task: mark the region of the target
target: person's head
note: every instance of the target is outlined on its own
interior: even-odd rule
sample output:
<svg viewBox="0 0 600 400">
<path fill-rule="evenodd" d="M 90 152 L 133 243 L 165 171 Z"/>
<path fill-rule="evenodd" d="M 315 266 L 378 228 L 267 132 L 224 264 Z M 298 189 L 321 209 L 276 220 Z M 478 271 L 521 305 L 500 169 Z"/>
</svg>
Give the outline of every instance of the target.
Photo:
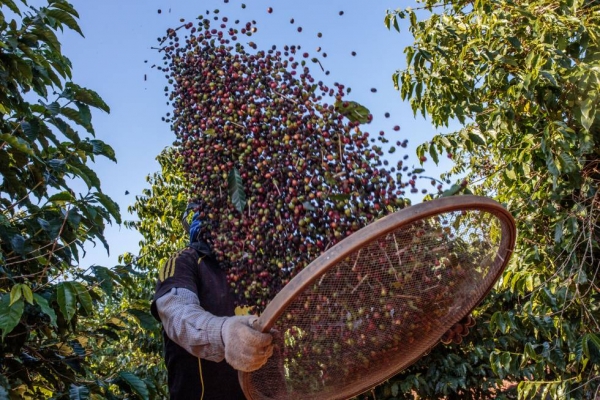
<svg viewBox="0 0 600 400">
<path fill-rule="evenodd" d="M 198 210 L 199 204 L 195 202 L 189 203 L 183 216 L 182 223 L 185 229 L 189 235 L 189 240 L 190 244 L 195 242 L 199 240 L 199 235 L 202 224 L 201 222 L 200 213 Z"/>
<path fill-rule="evenodd" d="M 201 227 L 201 222 L 200 215 L 198 211 L 197 211 L 193 214 L 193 218 L 192 221 L 190 225 L 189 234 L 190 244 L 199 241 L 199 235 Z"/>
</svg>

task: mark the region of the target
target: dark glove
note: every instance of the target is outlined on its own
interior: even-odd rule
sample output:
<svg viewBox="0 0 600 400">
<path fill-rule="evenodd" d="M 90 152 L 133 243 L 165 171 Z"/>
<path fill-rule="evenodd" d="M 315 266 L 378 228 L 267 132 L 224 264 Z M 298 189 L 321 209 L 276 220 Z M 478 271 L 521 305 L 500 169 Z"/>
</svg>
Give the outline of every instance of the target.
<svg viewBox="0 0 600 400">
<path fill-rule="evenodd" d="M 223 324 L 221 332 L 223 341 L 225 348 L 225 359 L 234 369 L 246 372 L 250 372 L 258 369 L 262 367 L 273 353 L 272 338 L 271 334 L 266 333 L 262 333 L 252 327 L 252 323 L 257 319 L 255 316 L 236 316 L 227 318 Z"/>
</svg>

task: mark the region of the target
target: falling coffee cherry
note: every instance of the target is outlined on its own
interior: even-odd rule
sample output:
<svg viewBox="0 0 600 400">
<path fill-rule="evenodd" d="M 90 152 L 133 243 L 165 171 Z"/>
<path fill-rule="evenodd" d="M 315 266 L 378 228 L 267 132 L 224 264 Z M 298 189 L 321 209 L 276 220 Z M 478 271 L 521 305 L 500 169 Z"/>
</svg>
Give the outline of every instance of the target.
<svg viewBox="0 0 600 400">
<path fill-rule="evenodd" d="M 378 92 L 377 91 L 377 89 L 375 88 L 371 88 L 371 92 L 374 93 Z"/>
<path fill-rule="evenodd" d="M 257 24 L 252 21 L 233 27 L 222 17 L 213 28 L 211 18 L 205 18 L 200 29 L 192 32 L 192 26 L 169 30 L 167 36 L 174 43 L 165 48 L 165 72 L 169 81 L 166 94 L 173 109 L 166 119 L 175 135 L 177 143 L 175 156 L 181 163 L 182 173 L 190 186 L 186 194 L 189 199 L 202 199 L 203 239 L 211 245 L 215 256 L 228 272 L 227 281 L 241 304 L 255 307 L 258 312 L 300 271 L 325 250 L 368 224 L 392 211 L 404 206 L 404 193 L 416 187 L 405 184 L 401 174 L 392 173 L 383 160 L 385 150 L 371 143 L 369 134 L 361 129 L 372 121 L 372 114 L 357 102 L 361 99 L 348 99 L 349 88 L 341 83 L 316 82 L 309 67 L 320 62 L 307 51 L 300 51 L 300 45 L 284 46 L 280 51 L 275 47 L 232 37 L 253 34 Z M 386 317 L 385 303 L 375 330 Z M 315 347 L 315 353 L 324 352 Z"/>
<path fill-rule="evenodd" d="M 268 7 L 267 10 L 267 11 L 270 15 L 273 11 L 273 8 L 272 7 Z"/>
<path fill-rule="evenodd" d="M 339 15 L 341 16 L 344 15 L 344 11 L 339 11 Z"/>
<path fill-rule="evenodd" d="M 162 10 L 160 9 L 158 9 L 158 14 L 161 14 L 162 12 Z"/>
</svg>

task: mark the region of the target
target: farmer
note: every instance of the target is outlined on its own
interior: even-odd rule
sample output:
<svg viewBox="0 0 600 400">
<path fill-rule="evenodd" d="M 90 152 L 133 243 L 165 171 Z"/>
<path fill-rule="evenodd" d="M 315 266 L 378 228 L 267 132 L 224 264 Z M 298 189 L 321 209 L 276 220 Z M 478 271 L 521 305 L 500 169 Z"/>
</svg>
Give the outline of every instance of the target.
<svg viewBox="0 0 600 400">
<path fill-rule="evenodd" d="M 259 332 L 251 327 L 256 317 L 247 315 L 235 316 L 235 299 L 227 284 L 226 273 L 212 255 L 210 246 L 199 238 L 201 223 L 197 211 L 189 228 L 190 246 L 173 254 L 160 271 L 155 293 L 151 307 L 152 313 L 162 324 L 163 330 L 165 363 L 167 367 L 170 399 L 175 400 L 183 399 L 226 400 L 245 399 L 239 384 L 237 370 L 248 372 L 256 370 L 263 366 L 272 354 L 271 335 Z"/>
</svg>

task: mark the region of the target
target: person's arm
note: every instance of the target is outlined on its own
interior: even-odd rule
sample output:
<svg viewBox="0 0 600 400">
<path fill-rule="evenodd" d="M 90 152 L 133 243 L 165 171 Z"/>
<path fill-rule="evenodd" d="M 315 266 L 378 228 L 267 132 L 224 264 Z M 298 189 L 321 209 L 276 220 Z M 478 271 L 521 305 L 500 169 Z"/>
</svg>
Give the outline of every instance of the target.
<svg viewBox="0 0 600 400">
<path fill-rule="evenodd" d="M 224 359 L 235 369 L 243 371 L 253 371 L 264 365 L 273 352 L 272 335 L 255 330 L 252 326 L 257 317 L 247 316 L 217 317 L 202 308 L 199 301 L 198 272 L 203 266 L 199 262 L 195 251 L 187 248 L 172 255 L 159 271 L 157 286 L 151 308 L 152 315 L 160 321 L 167 336 L 186 351 L 197 357 L 219 362 Z"/>
<path fill-rule="evenodd" d="M 252 323 L 257 317 L 249 316 L 217 317 L 202 308 L 196 295 L 192 291 L 182 288 L 173 288 L 168 292 L 156 300 L 156 307 L 164 329 L 169 338 L 194 356 L 212 361 L 219 362 L 224 359 L 235 369 L 248 372 L 256 370 L 264 365 L 273 352 L 272 335 L 259 332 L 252 327 Z"/>
<path fill-rule="evenodd" d="M 222 327 L 227 317 L 216 317 L 202 308 L 197 296 L 191 291 L 183 288 L 172 288 L 170 291 L 156 300 L 156 307 L 165 331 L 169 338 L 194 356 L 212 361 L 219 362 L 225 358 L 225 347 L 221 335 Z"/>
</svg>

